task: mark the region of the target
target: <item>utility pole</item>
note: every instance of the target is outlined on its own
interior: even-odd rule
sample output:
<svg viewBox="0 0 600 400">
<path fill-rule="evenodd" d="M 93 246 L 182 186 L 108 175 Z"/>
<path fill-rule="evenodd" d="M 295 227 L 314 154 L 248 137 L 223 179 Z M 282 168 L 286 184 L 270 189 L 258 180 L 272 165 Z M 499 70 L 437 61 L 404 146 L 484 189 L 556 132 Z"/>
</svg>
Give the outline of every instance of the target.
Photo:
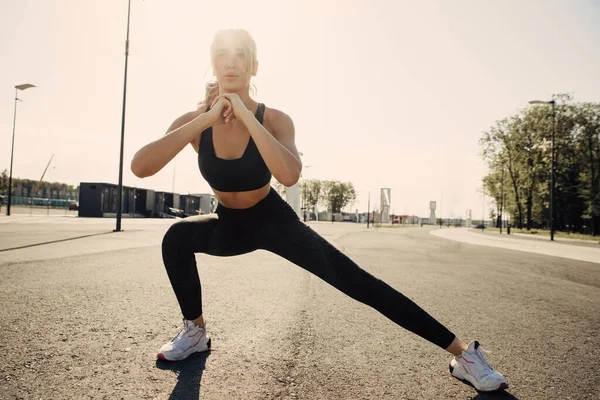
<svg viewBox="0 0 600 400">
<path fill-rule="evenodd" d="M 537 100 L 529 101 L 529 104 L 542 104 L 551 105 L 552 115 L 552 122 L 551 145 L 551 177 L 550 200 L 550 240 L 554 241 L 555 224 L 554 217 L 554 203 L 555 181 L 555 124 L 556 112 L 555 108 L 556 104 L 556 100 L 553 100 L 547 101 L 541 101 Z"/>
<path fill-rule="evenodd" d="M 554 203 L 555 181 L 555 104 L 556 104 L 555 100 L 551 100 L 552 110 L 552 125 L 551 148 L 551 180 L 550 203 L 550 231 L 551 241 L 554 241 L 555 224 Z"/>
<path fill-rule="evenodd" d="M 484 231 L 485 227 L 485 217 L 484 219 L 485 213 L 485 183 L 486 182 L 482 181 L 482 232 Z"/>
<path fill-rule="evenodd" d="M 118 199 L 116 217 L 116 227 L 114 232 L 118 232 L 121 231 L 121 226 L 123 194 L 123 166 L 124 144 L 125 122 L 127 83 L 128 58 L 129 52 L 129 35 L 130 13 L 131 0 L 128 1 L 127 28 L 125 47 L 125 59 L 124 80 L 123 95 L 122 110 L 121 131 L 120 154 L 118 188 Z"/>
<path fill-rule="evenodd" d="M 367 228 L 369 228 L 370 214 L 370 190 L 368 193 L 368 204 L 367 221 Z"/>
<path fill-rule="evenodd" d="M 502 227 L 503 223 L 502 218 L 504 202 L 504 194 L 503 190 L 504 182 L 504 164 L 502 164 L 501 184 L 501 196 L 500 213 L 499 217 L 500 221 L 500 234 L 502 234 Z"/>
</svg>

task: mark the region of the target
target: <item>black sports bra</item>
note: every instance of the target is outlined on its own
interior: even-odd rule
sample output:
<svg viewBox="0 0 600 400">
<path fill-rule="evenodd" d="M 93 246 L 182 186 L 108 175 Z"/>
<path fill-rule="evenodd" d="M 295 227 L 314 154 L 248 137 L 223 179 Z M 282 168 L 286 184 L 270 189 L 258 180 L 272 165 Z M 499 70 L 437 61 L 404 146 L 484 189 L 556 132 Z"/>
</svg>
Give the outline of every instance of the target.
<svg viewBox="0 0 600 400">
<path fill-rule="evenodd" d="M 217 157 L 214 148 L 212 126 L 203 131 L 201 135 L 198 156 L 198 164 L 202 175 L 213 189 L 224 192 L 240 192 L 258 189 L 266 185 L 271 179 L 271 174 L 258 150 L 251 136 L 247 146 L 243 154 L 240 158 L 228 160 Z M 259 103 L 255 117 L 262 125 L 264 116 L 265 104 Z M 210 107 L 206 110 L 209 111 Z"/>
</svg>

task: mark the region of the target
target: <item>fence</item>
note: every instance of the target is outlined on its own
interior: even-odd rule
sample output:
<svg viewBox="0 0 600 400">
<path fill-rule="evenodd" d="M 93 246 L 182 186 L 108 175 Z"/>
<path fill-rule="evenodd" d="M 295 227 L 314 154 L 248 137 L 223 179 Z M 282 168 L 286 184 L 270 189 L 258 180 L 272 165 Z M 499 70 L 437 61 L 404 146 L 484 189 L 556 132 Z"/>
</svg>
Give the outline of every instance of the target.
<svg viewBox="0 0 600 400">
<path fill-rule="evenodd" d="M 22 196 L 11 196 L 11 213 L 20 214 L 54 214 L 77 215 L 77 208 L 78 203 L 72 199 L 65 199 L 33 198 Z M 0 213 L 5 213 L 7 205 L 8 197 L 4 195 L 0 197 Z"/>
</svg>

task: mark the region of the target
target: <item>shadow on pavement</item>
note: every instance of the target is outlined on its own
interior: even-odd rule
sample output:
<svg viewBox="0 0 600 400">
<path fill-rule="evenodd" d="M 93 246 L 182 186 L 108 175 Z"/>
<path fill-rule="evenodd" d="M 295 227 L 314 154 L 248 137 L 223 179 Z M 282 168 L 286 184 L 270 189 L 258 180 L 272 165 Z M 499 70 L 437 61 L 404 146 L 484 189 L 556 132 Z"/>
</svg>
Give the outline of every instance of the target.
<svg viewBox="0 0 600 400">
<path fill-rule="evenodd" d="M 509 393 L 505 391 L 501 391 L 497 392 L 488 392 L 490 393 L 482 392 L 478 392 L 477 396 L 473 397 L 473 400 L 514 400 L 512 399 L 518 400 L 518 398 Z"/>
<path fill-rule="evenodd" d="M 461 380 L 462 379 L 456 379 L 460 382 L 476 390 L 478 394 L 471 400 L 518 400 L 518 398 L 504 390 L 495 392 L 481 392 L 476 389 L 470 382 Z"/>
<path fill-rule="evenodd" d="M 156 360 L 156 368 L 163 370 L 169 370 L 174 372 L 177 376 L 178 380 L 168 400 L 183 399 L 199 399 L 200 395 L 200 385 L 204 368 L 205 370 L 206 360 L 210 354 L 210 351 L 200 353 L 196 353 L 191 355 L 183 361 L 171 362 L 160 360 Z"/>
<path fill-rule="evenodd" d="M 113 231 L 108 231 L 110 232 L 104 232 L 85 235 L 75 237 L 71 238 L 60 239 L 51 241 L 44 242 L 31 244 L 20 246 L 10 248 L 0 249 L 0 252 L 10 251 L 11 250 L 15 250 L 32 247 L 61 242 L 79 239 L 89 237 L 103 235 L 113 233 Z"/>
</svg>

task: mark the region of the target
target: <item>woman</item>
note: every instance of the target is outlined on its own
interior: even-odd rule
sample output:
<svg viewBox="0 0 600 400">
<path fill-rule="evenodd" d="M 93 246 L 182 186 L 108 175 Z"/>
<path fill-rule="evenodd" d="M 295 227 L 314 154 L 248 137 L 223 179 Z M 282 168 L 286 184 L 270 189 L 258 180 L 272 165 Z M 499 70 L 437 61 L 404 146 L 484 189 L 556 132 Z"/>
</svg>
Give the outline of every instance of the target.
<svg viewBox="0 0 600 400">
<path fill-rule="evenodd" d="M 251 98 L 249 92 L 251 77 L 257 74 L 256 46 L 249 34 L 241 29 L 217 32 L 211 47 L 211 59 L 216 82 L 207 85 L 205 98 L 196 111 L 189 112 L 176 119 L 169 128 L 166 135 L 140 149 L 133 158 L 131 168 L 137 177 L 151 176 L 160 170 L 189 143 L 197 152 L 200 171 L 213 190 L 219 203 L 216 215 L 204 215 L 187 218 L 172 225 L 163 239 L 162 250 L 164 263 L 184 318 L 184 326 L 177 336 L 159 350 L 158 358 L 171 361 L 182 360 L 193 353 L 209 350 L 211 344 L 202 310 L 201 288 L 194 253 L 204 253 L 217 256 L 232 256 L 263 249 L 279 255 L 312 273 L 351 297 L 374 308 L 399 325 L 453 354 L 449 369 L 455 377 L 469 382 L 482 392 L 508 388 L 505 378 L 490 367 L 477 341 L 466 344 L 413 302 L 385 283 L 363 270 L 302 222 L 295 213 L 270 186 L 271 175 L 287 187 L 298 182 L 302 165 L 294 140 L 294 124 L 287 114 L 258 103 Z"/>
</svg>

